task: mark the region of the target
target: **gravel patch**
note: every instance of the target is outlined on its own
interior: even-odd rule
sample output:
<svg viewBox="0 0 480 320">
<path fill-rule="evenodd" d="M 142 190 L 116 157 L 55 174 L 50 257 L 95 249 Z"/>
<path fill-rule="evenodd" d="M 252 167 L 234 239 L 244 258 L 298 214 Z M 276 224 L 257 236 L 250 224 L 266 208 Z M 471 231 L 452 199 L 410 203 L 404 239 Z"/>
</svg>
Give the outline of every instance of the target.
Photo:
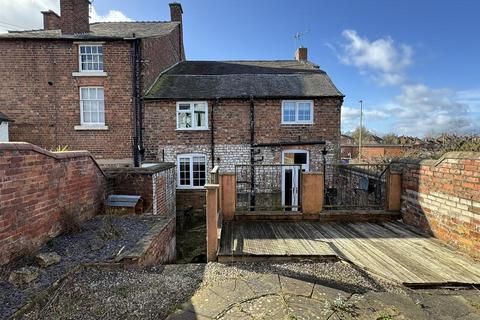
<svg viewBox="0 0 480 320">
<path fill-rule="evenodd" d="M 360 292 L 374 291 L 403 292 L 402 288 L 394 284 L 364 274 L 348 264 L 340 262 L 334 263 L 268 263 L 236 263 L 228 265 L 216 263 L 202 264 L 181 264 L 141 270 L 126 270 L 122 269 L 108 270 L 93 268 L 89 268 L 79 272 L 62 288 L 55 294 L 56 298 L 47 308 L 34 310 L 24 318 L 29 319 L 163 319 L 191 297 L 197 290 L 224 282 L 230 279 L 245 279 L 257 277 L 262 274 L 277 274 L 307 281 L 312 281 L 332 287 Z"/>
<path fill-rule="evenodd" d="M 6 318 L 40 292 L 44 290 L 74 267 L 83 263 L 92 263 L 109 261 L 115 257 L 122 247 L 124 251 L 132 248 L 143 235 L 152 227 L 156 220 L 149 217 L 116 216 L 98 216 L 86 222 L 80 232 L 62 235 L 52 239 L 41 248 L 38 252 L 55 252 L 61 256 L 61 261 L 46 268 L 42 268 L 39 277 L 31 284 L 15 287 L 7 281 L 10 271 L 26 266 L 36 266 L 33 256 L 22 258 L 3 267 L 0 273 L 0 319 Z"/>
</svg>

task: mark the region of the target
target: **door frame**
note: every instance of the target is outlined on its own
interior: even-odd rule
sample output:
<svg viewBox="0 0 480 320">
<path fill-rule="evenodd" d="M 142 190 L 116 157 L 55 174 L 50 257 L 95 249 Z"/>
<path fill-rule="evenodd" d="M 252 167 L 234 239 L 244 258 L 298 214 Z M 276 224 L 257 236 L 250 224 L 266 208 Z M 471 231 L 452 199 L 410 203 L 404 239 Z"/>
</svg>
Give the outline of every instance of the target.
<svg viewBox="0 0 480 320">
<path fill-rule="evenodd" d="M 285 169 L 291 169 L 297 172 L 292 173 L 292 179 L 296 178 L 296 182 L 292 181 L 292 186 L 295 186 L 297 191 L 292 190 L 292 207 L 296 202 L 296 206 L 298 206 L 299 200 L 299 192 L 298 177 L 304 169 L 307 173 L 309 170 L 309 164 L 310 158 L 308 150 L 294 149 L 289 149 L 285 150 L 282 150 L 282 167 L 281 196 L 282 206 L 285 206 Z M 288 165 L 284 163 L 285 159 L 285 155 L 290 153 L 297 153 L 306 154 L 306 164 L 288 164 Z M 292 208 L 292 211 L 298 211 L 298 208 Z M 298 165 L 301 165 L 301 169 L 300 171 Z"/>
</svg>

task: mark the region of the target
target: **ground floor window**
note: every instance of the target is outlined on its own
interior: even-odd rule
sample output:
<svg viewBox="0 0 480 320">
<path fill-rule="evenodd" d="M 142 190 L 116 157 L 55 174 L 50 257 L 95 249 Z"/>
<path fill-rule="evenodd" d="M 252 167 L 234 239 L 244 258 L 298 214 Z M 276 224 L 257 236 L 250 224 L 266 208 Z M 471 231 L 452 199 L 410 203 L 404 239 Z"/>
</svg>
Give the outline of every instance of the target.
<svg viewBox="0 0 480 320">
<path fill-rule="evenodd" d="M 201 154 L 185 154 L 177 156 L 178 188 L 203 188 L 206 183 L 206 156 Z"/>
</svg>

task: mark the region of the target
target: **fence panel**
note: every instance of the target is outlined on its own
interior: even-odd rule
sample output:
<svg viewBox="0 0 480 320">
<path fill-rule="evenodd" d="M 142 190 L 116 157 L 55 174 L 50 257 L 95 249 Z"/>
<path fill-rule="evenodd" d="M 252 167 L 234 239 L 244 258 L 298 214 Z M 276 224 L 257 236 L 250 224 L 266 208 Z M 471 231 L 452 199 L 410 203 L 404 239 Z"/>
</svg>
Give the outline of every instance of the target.
<svg viewBox="0 0 480 320">
<path fill-rule="evenodd" d="M 261 211 L 300 211 L 301 207 L 301 197 L 299 193 L 301 182 L 301 165 L 236 165 L 235 168 L 237 201 L 236 199 L 236 212 Z M 294 196 L 296 201 L 292 200 Z"/>
<path fill-rule="evenodd" d="M 384 209 L 386 201 L 386 174 L 389 164 L 327 164 L 325 167 L 325 190 L 324 209 Z"/>
</svg>

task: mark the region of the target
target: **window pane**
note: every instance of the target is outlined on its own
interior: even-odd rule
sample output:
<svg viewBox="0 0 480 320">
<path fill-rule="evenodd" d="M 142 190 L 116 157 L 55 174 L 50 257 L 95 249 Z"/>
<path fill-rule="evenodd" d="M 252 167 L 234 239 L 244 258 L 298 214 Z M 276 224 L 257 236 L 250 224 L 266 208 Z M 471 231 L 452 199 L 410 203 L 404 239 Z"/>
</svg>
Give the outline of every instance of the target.
<svg viewBox="0 0 480 320">
<path fill-rule="evenodd" d="M 84 112 L 83 115 L 83 121 L 86 123 L 90 123 L 91 121 L 90 112 Z"/>
<path fill-rule="evenodd" d="M 81 46 L 80 48 L 80 52 L 83 53 L 87 52 L 86 51 L 85 46 Z"/>
<path fill-rule="evenodd" d="M 189 111 L 190 109 L 190 105 L 188 104 L 180 104 L 179 106 L 179 110 L 185 110 Z"/>
<path fill-rule="evenodd" d="M 179 113 L 178 116 L 178 127 L 181 128 L 191 128 L 192 126 L 192 120 L 191 113 Z"/>
<path fill-rule="evenodd" d="M 102 100 L 104 99 L 104 89 L 102 88 L 98 88 L 97 91 L 97 99 Z"/>
<path fill-rule="evenodd" d="M 203 157 L 194 157 L 193 160 L 193 186 L 204 186 L 206 182 L 206 168 L 205 157 L 201 156 Z"/>
<path fill-rule="evenodd" d="M 309 103 L 299 103 L 298 106 L 298 121 L 310 121 L 311 119 L 311 104 Z"/>
<path fill-rule="evenodd" d="M 295 103 L 293 102 L 285 102 L 283 106 L 283 121 L 286 122 L 293 122 L 296 120 L 295 117 Z"/>
</svg>

